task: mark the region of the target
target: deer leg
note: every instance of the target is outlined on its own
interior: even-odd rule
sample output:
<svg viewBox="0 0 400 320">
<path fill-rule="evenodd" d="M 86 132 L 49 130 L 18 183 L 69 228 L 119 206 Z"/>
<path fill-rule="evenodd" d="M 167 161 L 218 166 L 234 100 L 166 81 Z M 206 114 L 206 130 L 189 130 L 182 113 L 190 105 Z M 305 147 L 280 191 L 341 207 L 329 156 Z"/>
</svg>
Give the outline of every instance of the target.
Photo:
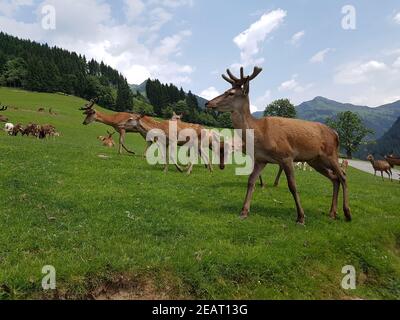
<svg viewBox="0 0 400 320">
<path fill-rule="evenodd" d="M 199 146 L 198 150 L 198 154 L 199 154 L 201 159 L 203 160 L 205 164 L 205 168 L 209 170 L 211 174 L 213 172 L 213 168 L 212 166 L 211 159 L 210 157 L 206 155 L 201 146 Z"/>
<path fill-rule="evenodd" d="M 346 174 L 342 171 L 339 165 L 336 161 L 332 161 L 332 169 L 336 176 L 338 177 L 343 190 L 343 209 L 346 220 L 346 221 L 350 222 L 352 219 L 351 211 L 349 205 L 348 187 Z"/>
<path fill-rule="evenodd" d="M 340 182 L 339 178 L 335 175 L 334 175 L 332 171 L 321 165 L 319 165 L 315 163 L 309 163 L 310 167 L 315 169 L 318 172 L 332 181 L 333 186 L 333 190 L 332 203 L 330 211 L 330 217 L 333 219 L 337 219 L 337 215 L 338 199 L 340 188 Z"/>
<path fill-rule="evenodd" d="M 266 185 L 265 186 L 261 173 L 259 178 L 260 182 L 260 187 L 263 189 L 265 189 Z"/>
<path fill-rule="evenodd" d="M 280 179 L 283 172 L 283 169 L 280 165 L 279 171 L 274 184 L 274 187 L 278 187 L 279 185 Z"/>
<path fill-rule="evenodd" d="M 383 181 L 384 181 L 383 171 L 381 171 L 382 182 Z"/>
<path fill-rule="evenodd" d="M 123 128 L 120 132 L 119 150 L 119 154 L 122 154 L 122 148 L 127 152 L 131 154 L 135 154 L 135 152 L 129 150 L 125 145 L 125 138 L 126 132 Z"/>
<path fill-rule="evenodd" d="M 298 218 L 297 216 L 297 223 L 300 224 L 304 225 L 305 221 L 305 218 L 304 211 L 301 205 L 300 198 L 297 191 L 297 187 L 295 179 L 295 171 L 292 159 L 288 159 L 285 163 L 281 163 L 287 177 L 289 190 L 292 194 L 296 204 Z"/>
<path fill-rule="evenodd" d="M 392 172 L 390 168 L 388 171 L 389 178 L 392 183 L 393 181 L 392 176 Z"/>
<path fill-rule="evenodd" d="M 246 196 L 243 208 L 240 216 L 242 220 L 248 218 L 250 210 L 251 200 L 254 192 L 255 186 L 255 184 L 260 175 L 262 171 L 265 167 L 267 163 L 262 163 L 256 162 L 252 173 L 249 178 L 248 183 L 248 187 Z"/>
</svg>

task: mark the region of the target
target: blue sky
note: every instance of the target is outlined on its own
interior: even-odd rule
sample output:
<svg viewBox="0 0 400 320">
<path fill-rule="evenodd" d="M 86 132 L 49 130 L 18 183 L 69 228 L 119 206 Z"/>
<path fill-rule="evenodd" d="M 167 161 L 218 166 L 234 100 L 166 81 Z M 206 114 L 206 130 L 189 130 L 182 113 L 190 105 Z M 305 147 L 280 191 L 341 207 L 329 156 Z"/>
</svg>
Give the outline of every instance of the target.
<svg viewBox="0 0 400 320">
<path fill-rule="evenodd" d="M 157 78 L 165 82 L 172 82 L 209 99 L 230 87 L 219 76 L 227 67 L 237 71 L 239 65 L 244 65 L 249 73 L 255 64 L 263 67 L 264 71 L 251 86 L 252 110 L 263 110 L 268 103 L 277 98 L 289 98 L 296 104 L 320 95 L 340 101 L 373 106 L 400 100 L 400 2 L 393 0 L 379 1 L 375 0 L 367 1 L 355 0 L 339 1 L 297 0 L 266 1 L 256 0 L 243 1 L 211 0 L 45 0 L 0 0 L 0 30 L 17 36 L 55 45 L 102 60 L 121 71 L 131 83 L 139 83 L 149 77 Z M 43 15 L 41 11 L 44 5 L 52 5 L 56 11 L 56 30 L 47 30 L 42 27 Z M 342 7 L 350 4 L 355 10 L 356 30 L 345 30 L 342 26 Z"/>
</svg>

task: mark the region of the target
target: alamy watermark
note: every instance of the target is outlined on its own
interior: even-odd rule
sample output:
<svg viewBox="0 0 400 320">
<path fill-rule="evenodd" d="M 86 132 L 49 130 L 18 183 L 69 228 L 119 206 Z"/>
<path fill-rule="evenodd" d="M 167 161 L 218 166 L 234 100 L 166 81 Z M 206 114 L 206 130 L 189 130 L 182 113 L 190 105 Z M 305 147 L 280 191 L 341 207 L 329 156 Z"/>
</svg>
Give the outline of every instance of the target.
<svg viewBox="0 0 400 320">
<path fill-rule="evenodd" d="M 42 286 L 43 290 L 55 290 L 56 288 L 56 271 L 55 267 L 50 265 L 47 265 L 42 268 L 42 274 L 46 275 L 42 278 Z"/>
<path fill-rule="evenodd" d="M 146 151 L 146 157 L 148 164 L 152 165 L 172 163 L 179 163 L 184 165 L 191 164 L 214 165 L 220 165 L 237 164 L 236 175 L 248 175 L 252 173 L 254 168 L 254 130 L 250 129 L 246 131 L 225 129 L 220 131 L 213 129 L 202 129 L 200 136 L 198 131 L 188 128 L 179 131 L 177 121 L 169 121 L 168 132 L 158 129 L 153 129 L 147 132 L 146 141 L 152 144 Z M 177 146 L 182 147 L 180 150 Z"/>
<path fill-rule="evenodd" d="M 56 14 L 56 9 L 54 6 L 50 5 L 44 5 L 41 10 L 42 16 L 41 25 L 44 30 L 55 30 L 56 28 L 57 15 Z"/>
<path fill-rule="evenodd" d="M 341 21 L 341 25 L 344 30 L 356 30 L 357 26 L 357 19 L 356 8 L 352 5 L 346 5 L 342 7 L 342 13 L 344 16 Z"/>
<path fill-rule="evenodd" d="M 342 280 L 342 281 L 341 285 L 343 289 L 348 290 L 355 290 L 356 288 L 356 270 L 354 266 L 350 265 L 347 265 L 342 268 L 342 274 L 345 274 L 345 276 Z"/>
</svg>

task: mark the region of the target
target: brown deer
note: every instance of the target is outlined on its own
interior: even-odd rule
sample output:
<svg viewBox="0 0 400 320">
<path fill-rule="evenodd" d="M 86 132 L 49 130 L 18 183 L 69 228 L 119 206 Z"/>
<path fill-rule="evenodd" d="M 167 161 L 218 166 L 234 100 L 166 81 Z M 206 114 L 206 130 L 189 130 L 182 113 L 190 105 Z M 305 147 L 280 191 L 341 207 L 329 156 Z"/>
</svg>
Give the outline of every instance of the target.
<svg viewBox="0 0 400 320">
<path fill-rule="evenodd" d="M 346 219 L 351 222 L 351 215 L 349 204 L 347 181 L 346 175 L 340 167 L 339 160 L 339 136 L 335 131 L 320 123 L 277 117 L 268 117 L 261 119 L 254 118 L 251 113 L 249 96 L 250 82 L 262 72 L 261 68 L 255 67 L 252 75 L 244 77 L 243 67 L 240 71 L 240 78 L 236 77 L 227 69 L 228 77 L 223 75 L 224 79 L 232 85 L 231 89 L 206 104 L 208 109 L 214 109 L 221 112 L 230 112 L 234 128 L 245 130 L 249 129 L 254 130 L 254 169 L 249 178 L 247 193 L 241 215 L 241 219 L 249 217 L 250 205 L 254 190 L 255 183 L 262 171 L 268 163 L 279 164 L 286 174 L 289 188 L 295 200 L 297 211 L 297 222 L 304 225 L 305 217 L 296 186 L 294 162 L 306 162 L 321 174 L 330 179 L 333 184 L 333 193 L 330 214 L 331 218 L 337 218 L 337 204 L 340 185 L 343 189 L 343 208 Z"/>
<path fill-rule="evenodd" d="M 391 168 L 394 168 L 396 166 L 400 166 L 400 157 L 396 157 L 394 154 L 390 154 L 390 155 L 385 156 L 385 160 L 390 164 Z"/>
<path fill-rule="evenodd" d="M 115 143 L 112 137 L 116 132 L 111 133 L 108 131 L 107 130 L 108 135 L 107 137 L 99 136 L 98 139 L 102 142 L 103 146 L 110 148 L 113 148 L 115 145 Z"/>
<path fill-rule="evenodd" d="M 8 122 L 9 120 L 9 118 L 5 116 L 1 115 L 0 116 L 0 122 Z M 3 106 L 0 108 L 0 112 L 6 111 L 8 108 L 9 107 Z"/>
<path fill-rule="evenodd" d="M 163 149 L 168 152 L 169 144 L 170 144 L 169 137 L 169 121 L 157 121 L 150 117 L 141 115 L 136 119 L 130 120 L 130 124 L 134 126 L 145 140 L 147 141 L 148 133 L 153 130 L 160 130 L 160 132 L 164 133 L 166 137 L 165 145 L 162 145 Z M 164 172 L 168 172 L 169 160 L 168 154 L 161 154 L 166 159 L 166 163 L 164 168 Z M 176 160 L 177 159 L 172 159 L 176 168 L 179 172 L 183 172 L 183 169 L 179 165 Z M 155 143 L 159 141 L 155 140 L 147 143 L 147 147 L 145 151 L 145 155 L 150 146 Z"/>
<path fill-rule="evenodd" d="M 344 172 L 347 172 L 349 165 L 349 161 L 345 159 L 344 158 L 341 164 L 341 168 L 342 168 Z"/>
<path fill-rule="evenodd" d="M 79 109 L 83 111 L 86 117 L 82 125 L 88 125 L 94 122 L 98 122 L 113 127 L 115 131 L 119 133 L 119 154 L 122 154 L 122 148 L 131 154 L 135 154 L 134 152 L 129 150 L 125 145 L 125 139 L 126 133 L 138 133 L 137 128 L 131 125 L 127 125 L 130 120 L 138 119 L 139 115 L 131 113 L 116 113 L 111 115 L 100 112 L 94 109 L 95 104 L 98 99 L 92 99 L 86 106 Z"/>
<path fill-rule="evenodd" d="M 393 177 L 392 179 L 393 174 L 391 169 L 391 165 L 385 160 L 375 160 L 373 156 L 372 154 L 368 155 L 367 160 L 370 161 L 372 165 L 375 172 L 375 176 L 376 176 L 378 171 L 382 172 L 381 173 L 382 180 L 384 181 L 383 171 L 384 173 L 385 171 L 388 175 L 390 180 L 393 182 Z"/>
</svg>

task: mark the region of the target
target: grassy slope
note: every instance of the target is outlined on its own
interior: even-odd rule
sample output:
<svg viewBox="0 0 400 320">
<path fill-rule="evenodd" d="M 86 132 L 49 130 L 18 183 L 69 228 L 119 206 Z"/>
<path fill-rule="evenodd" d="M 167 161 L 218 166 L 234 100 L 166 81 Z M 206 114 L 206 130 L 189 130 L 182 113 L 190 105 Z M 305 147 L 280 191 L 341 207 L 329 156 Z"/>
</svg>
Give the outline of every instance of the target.
<svg viewBox="0 0 400 320">
<path fill-rule="evenodd" d="M 399 208 L 400 188 L 398 184 L 383 183 L 372 176 L 353 170 L 349 171 L 351 204 L 355 222 L 331 221 L 327 216 L 331 195 L 331 183 L 315 173 L 298 172 L 298 183 L 307 218 L 307 228 L 296 226 L 294 204 L 284 182 L 278 189 L 256 190 L 250 219 L 241 222 L 238 217 L 247 184 L 246 177 L 235 176 L 232 168 L 210 174 L 202 167 L 196 167 L 192 176 L 181 175 L 173 169 L 165 175 L 159 167 L 151 167 L 139 157 L 118 156 L 115 150 L 102 149 L 95 137 L 105 133 L 106 128 L 98 124 L 86 128 L 81 125 L 83 116 L 76 109 L 83 101 L 73 97 L 23 92 L 0 88 L 0 100 L 5 104 L 18 106 L 19 110 L 5 112 L 13 122 L 53 123 L 63 134 L 57 141 L 39 141 L 29 138 L 0 136 L 0 230 L 0 298 L 41 297 L 41 267 L 48 264 L 56 266 L 59 293 L 67 292 L 69 297 L 85 297 L 89 290 L 119 274 L 129 275 L 134 279 L 152 279 L 156 292 L 168 292 L 168 297 L 281 299 L 288 298 L 400 298 L 400 217 Z M 358 271 L 358 290 L 345 292 L 340 286 L 342 266 L 353 264 Z M 139 153 L 145 144 L 139 136 L 130 135 L 127 143 Z M 60 114 L 56 117 L 35 113 L 39 106 L 51 107 Z M 271 166 L 264 175 L 270 181 L 274 180 L 275 168 Z M 99 153 L 111 156 L 106 160 L 99 159 Z"/>
</svg>

